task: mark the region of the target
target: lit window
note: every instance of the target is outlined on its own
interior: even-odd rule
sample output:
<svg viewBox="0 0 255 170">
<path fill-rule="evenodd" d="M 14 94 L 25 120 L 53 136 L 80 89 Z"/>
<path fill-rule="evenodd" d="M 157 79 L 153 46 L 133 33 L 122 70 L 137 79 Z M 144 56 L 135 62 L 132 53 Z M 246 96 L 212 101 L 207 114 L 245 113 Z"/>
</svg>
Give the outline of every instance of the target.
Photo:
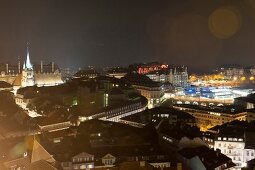
<svg viewBox="0 0 255 170">
<path fill-rule="evenodd" d="M 225 136 L 223 139 L 224 141 L 228 139 L 226 138 Z"/>
<path fill-rule="evenodd" d="M 241 138 L 239 138 L 238 141 L 243 141 L 243 139 Z"/>
</svg>

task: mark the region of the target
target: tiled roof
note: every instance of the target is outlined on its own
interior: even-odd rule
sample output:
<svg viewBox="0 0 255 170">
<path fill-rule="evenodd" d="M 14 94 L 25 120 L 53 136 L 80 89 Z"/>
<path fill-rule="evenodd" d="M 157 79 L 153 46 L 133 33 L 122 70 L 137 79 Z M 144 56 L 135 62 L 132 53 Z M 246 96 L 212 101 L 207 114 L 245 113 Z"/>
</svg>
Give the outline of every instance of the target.
<svg viewBox="0 0 255 170">
<path fill-rule="evenodd" d="M 31 163 L 41 160 L 44 160 L 51 163 L 55 162 L 55 160 L 52 155 L 49 154 L 37 140 L 34 140 L 32 152 L 31 159 Z"/>
<path fill-rule="evenodd" d="M 30 170 L 57 170 L 57 168 L 56 168 L 52 165 L 46 161 L 44 160 L 40 160 L 35 162 L 34 162 L 30 164 L 29 169 Z"/>
<path fill-rule="evenodd" d="M 74 156 L 73 158 L 87 157 L 94 157 L 94 155 L 89 154 L 85 152 L 83 152 L 79 154 Z"/>
</svg>

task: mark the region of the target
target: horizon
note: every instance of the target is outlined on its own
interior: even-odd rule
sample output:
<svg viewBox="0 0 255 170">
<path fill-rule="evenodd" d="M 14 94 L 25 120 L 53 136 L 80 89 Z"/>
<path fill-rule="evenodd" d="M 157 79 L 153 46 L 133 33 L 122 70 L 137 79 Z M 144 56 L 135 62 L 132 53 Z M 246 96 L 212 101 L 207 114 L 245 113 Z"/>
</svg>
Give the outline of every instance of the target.
<svg viewBox="0 0 255 170">
<path fill-rule="evenodd" d="M 101 67 L 112 66 L 125 66 L 134 63 L 156 61 L 169 63 L 175 65 L 186 65 L 192 70 L 205 72 L 225 63 L 237 63 L 248 66 L 255 62 L 254 53 L 255 41 L 253 35 L 255 35 L 255 19 L 254 15 L 255 3 L 248 1 L 244 1 L 240 2 L 236 0 L 230 2 L 216 1 L 189 0 L 184 3 L 176 0 L 170 1 L 125 1 L 119 2 L 111 0 L 106 2 L 97 0 L 93 1 L 88 1 L 76 0 L 75 2 L 68 0 L 61 1 L 51 0 L 39 1 L 41 0 L 11 1 L 3 0 L 3 4 L 0 8 L 0 15 L 6 17 L 0 17 L 0 21 L 7 24 L 2 25 L 0 32 L 2 39 L 0 43 L 0 57 L 2 62 L 11 62 L 17 60 L 18 56 L 23 56 L 25 52 L 26 41 L 30 43 L 32 61 L 53 61 L 62 67 L 77 68 L 92 65 L 96 65 Z M 221 22 L 224 18 L 226 22 Z"/>
</svg>

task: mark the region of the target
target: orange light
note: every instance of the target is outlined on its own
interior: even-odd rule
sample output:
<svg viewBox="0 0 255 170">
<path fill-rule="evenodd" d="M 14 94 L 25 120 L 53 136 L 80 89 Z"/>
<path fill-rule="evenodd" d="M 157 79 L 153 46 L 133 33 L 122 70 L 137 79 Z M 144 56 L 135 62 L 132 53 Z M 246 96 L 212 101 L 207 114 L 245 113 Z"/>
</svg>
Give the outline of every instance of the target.
<svg viewBox="0 0 255 170">
<path fill-rule="evenodd" d="M 246 80 L 246 77 L 241 77 L 241 80 L 244 81 Z"/>
</svg>

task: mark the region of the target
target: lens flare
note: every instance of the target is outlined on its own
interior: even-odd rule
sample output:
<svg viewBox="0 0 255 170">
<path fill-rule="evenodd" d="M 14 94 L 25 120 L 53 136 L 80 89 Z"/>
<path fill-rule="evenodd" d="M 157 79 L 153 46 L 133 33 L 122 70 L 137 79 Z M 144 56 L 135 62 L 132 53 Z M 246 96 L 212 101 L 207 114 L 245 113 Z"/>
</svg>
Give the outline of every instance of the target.
<svg viewBox="0 0 255 170">
<path fill-rule="evenodd" d="M 222 39 L 226 39 L 231 37 L 232 36 L 236 33 L 237 33 L 241 26 L 241 19 L 242 21 L 240 14 L 236 9 L 229 7 L 226 7 L 217 9 L 210 15 L 209 20 L 209 28 L 212 34 L 218 38 Z"/>
</svg>

